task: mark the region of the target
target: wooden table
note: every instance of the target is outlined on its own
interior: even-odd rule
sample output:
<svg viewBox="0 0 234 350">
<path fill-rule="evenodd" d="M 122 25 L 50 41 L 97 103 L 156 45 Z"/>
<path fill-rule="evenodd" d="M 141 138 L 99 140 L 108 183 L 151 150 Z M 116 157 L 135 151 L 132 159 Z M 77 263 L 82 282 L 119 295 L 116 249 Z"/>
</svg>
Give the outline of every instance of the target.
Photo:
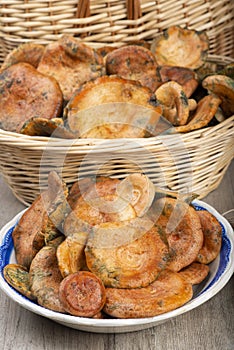
<svg viewBox="0 0 234 350">
<path fill-rule="evenodd" d="M 30 312 L 19 306 L 8 298 L 0 290 L 0 349 L 5 350 L 71 350 L 75 349 L 82 350 L 127 350 L 131 349 L 148 350 L 154 349 L 161 350 L 230 350 L 234 348 L 234 275 L 226 286 L 216 295 L 204 304 L 193 310 L 156 327 L 137 332 L 120 334 L 98 334 L 79 331 L 65 327 Z M 233 161 L 218 189 L 214 191 L 202 200 L 214 206 L 221 214 L 234 207 L 234 183 L 233 179 L 234 169 Z M 25 208 L 13 195 L 2 179 L 0 179 L 0 228 L 20 211 Z"/>
</svg>

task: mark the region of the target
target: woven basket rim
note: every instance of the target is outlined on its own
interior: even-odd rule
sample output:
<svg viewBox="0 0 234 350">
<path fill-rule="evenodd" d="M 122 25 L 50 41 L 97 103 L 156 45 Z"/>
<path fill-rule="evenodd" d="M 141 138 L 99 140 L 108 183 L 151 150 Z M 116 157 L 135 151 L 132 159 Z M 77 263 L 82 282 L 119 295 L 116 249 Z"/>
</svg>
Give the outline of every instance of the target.
<svg viewBox="0 0 234 350">
<path fill-rule="evenodd" d="M 178 138 L 178 134 L 182 139 L 198 139 L 205 136 L 209 134 L 215 133 L 219 129 L 229 125 L 231 126 L 234 120 L 234 115 L 214 126 L 211 126 L 188 132 L 184 133 L 169 133 L 161 134 L 154 136 L 146 138 L 128 138 L 106 139 L 93 138 L 81 139 L 63 139 L 51 137 L 45 137 L 41 136 L 33 137 L 28 135 L 24 135 L 6 131 L 0 129 L 0 144 L 5 140 L 9 146 L 19 146 L 23 148 L 36 147 L 34 146 L 45 148 L 49 145 L 49 147 L 60 149 L 70 147 L 80 147 L 85 146 L 87 150 L 92 148 L 101 144 L 107 144 L 103 149 L 104 152 L 106 149 L 110 150 L 110 147 L 114 147 L 127 146 L 127 145 L 135 142 L 138 144 L 146 145 L 157 142 L 157 140 L 170 139 L 172 140 Z M 100 153 L 102 151 L 99 148 Z"/>
</svg>

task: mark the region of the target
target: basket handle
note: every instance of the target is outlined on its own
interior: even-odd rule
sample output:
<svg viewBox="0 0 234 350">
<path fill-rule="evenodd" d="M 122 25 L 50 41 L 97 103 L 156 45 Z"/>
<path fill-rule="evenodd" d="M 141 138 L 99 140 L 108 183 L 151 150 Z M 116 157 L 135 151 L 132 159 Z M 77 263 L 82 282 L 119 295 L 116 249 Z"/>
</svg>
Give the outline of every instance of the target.
<svg viewBox="0 0 234 350">
<path fill-rule="evenodd" d="M 141 1 L 139 0 L 126 0 L 127 16 L 127 18 L 131 20 L 135 20 L 141 17 L 142 13 L 141 8 Z M 91 13 L 90 8 L 90 0 L 79 0 L 78 3 L 76 15 L 76 18 L 84 18 L 89 17 Z"/>
<path fill-rule="evenodd" d="M 128 20 L 135 20 L 141 17 L 142 13 L 141 8 L 141 4 L 140 0 L 126 0 L 127 16 Z M 79 0 L 78 3 L 76 14 L 76 18 L 85 18 L 90 17 L 91 13 L 90 8 L 90 0 Z M 81 28 L 86 26 L 88 25 L 83 24 L 79 24 L 74 26 L 76 27 L 74 28 Z M 82 38 L 86 37 L 89 33 L 83 33 L 79 36 Z M 130 28 L 136 27 L 133 25 L 129 25 L 129 29 Z"/>
<path fill-rule="evenodd" d="M 78 3 L 76 15 L 76 18 L 85 18 L 90 16 L 90 0 L 79 0 Z"/>
<path fill-rule="evenodd" d="M 127 10 L 127 18 L 131 20 L 135 20 L 141 17 L 142 15 L 141 7 L 141 3 L 140 0 L 126 0 Z"/>
</svg>

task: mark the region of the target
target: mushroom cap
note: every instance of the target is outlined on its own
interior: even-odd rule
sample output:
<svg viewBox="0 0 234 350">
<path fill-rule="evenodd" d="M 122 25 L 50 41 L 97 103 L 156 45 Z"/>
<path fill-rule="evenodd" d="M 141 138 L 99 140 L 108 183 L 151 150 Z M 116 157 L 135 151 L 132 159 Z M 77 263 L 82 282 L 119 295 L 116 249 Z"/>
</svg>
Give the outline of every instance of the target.
<svg viewBox="0 0 234 350">
<path fill-rule="evenodd" d="M 210 75 L 205 78 L 202 83 L 203 87 L 209 91 L 207 92 L 214 94 L 219 97 L 222 101 L 220 105 L 220 106 L 224 113 L 226 117 L 228 117 L 234 114 L 234 80 L 231 78 L 227 76 L 223 75 Z"/>
<path fill-rule="evenodd" d="M 163 33 L 153 40 L 151 46 L 151 50 L 155 56 L 156 60 L 159 65 L 181 66 L 194 69 L 198 68 L 203 65 L 208 53 L 209 45 L 209 41 L 207 36 L 204 31 L 199 31 L 182 28 L 178 26 L 172 26 L 167 29 L 163 31 Z"/>
</svg>

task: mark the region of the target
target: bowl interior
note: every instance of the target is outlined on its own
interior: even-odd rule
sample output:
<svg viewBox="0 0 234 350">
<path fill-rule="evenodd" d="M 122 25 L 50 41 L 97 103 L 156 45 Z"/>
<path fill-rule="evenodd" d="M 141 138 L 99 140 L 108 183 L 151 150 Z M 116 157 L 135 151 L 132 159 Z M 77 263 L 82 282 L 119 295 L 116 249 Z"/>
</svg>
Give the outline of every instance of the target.
<svg viewBox="0 0 234 350">
<path fill-rule="evenodd" d="M 124 332 L 134 331 L 143 329 L 158 325 L 170 319 L 193 309 L 207 301 L 222 289 L 230 279 L 234 271 L 234 267 L 233 248 L 234 244 L 233 231 L 231 226 L 226 219 L 221 216 L 215 209 L 201 201 L 195 200 L 193 204 L 196 210 L 202 210 L 206 209 L 215 215 L 219 221 L 222 227 L 222 246 L 219 256 L 209 265 L 210 269 L 210 273 L 204 281 L 198 285 L 193 287 L 194 291 L 193 298 L 187 303 L 181 307 L 172 311 L 154 317 L 138 319 L 96 319 L 72 316 L 52 311 L 38 305 L 25 297 L 8 285 L 3 276 L 3 269 L 6 264 L 16 262 L 12 237 L 12 231 L 25 210 L 21 212 L 0 231 L 0 287 L 6 295 L 23 307 L 35 313 L 48 318 L 69 327 L 81 330 L 93 332 L 117 333 Z"/>
</svg>

